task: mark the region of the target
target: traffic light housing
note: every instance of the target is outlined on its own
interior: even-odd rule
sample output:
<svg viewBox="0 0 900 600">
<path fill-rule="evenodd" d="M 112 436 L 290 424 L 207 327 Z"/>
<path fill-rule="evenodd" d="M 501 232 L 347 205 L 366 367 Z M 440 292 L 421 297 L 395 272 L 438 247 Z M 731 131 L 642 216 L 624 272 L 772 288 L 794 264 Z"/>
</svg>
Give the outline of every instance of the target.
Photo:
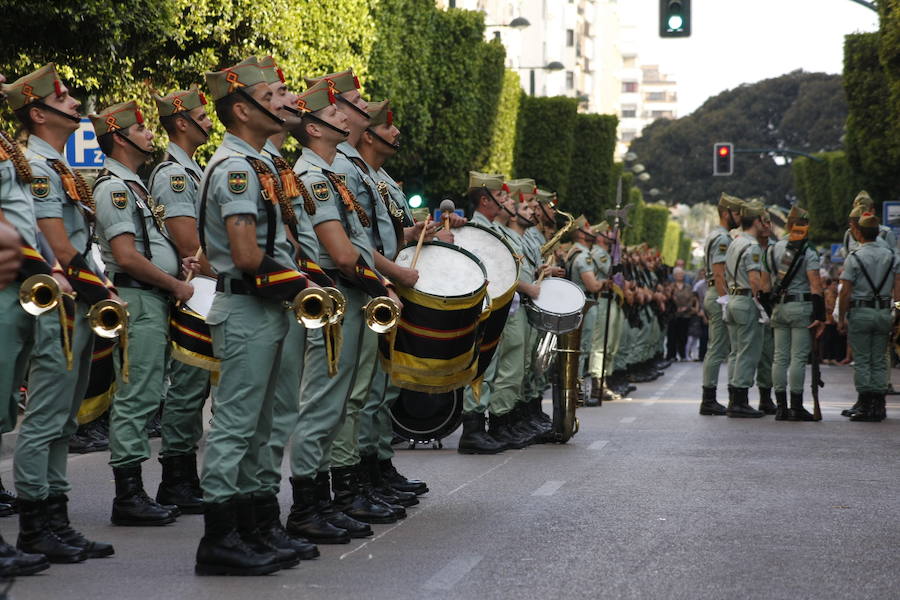
<svg viewBox="0 0 900 600">
<path fill-rule="evenodd" d="M 713 175 L 718 176 L 729 176 L 733 175 L 734 169 L 734 151 L 732 143 L 716 143 L 714 146 L 714 152 Z"/>
<path fill-rule="evenodd" d="M 659 33 L 660 37 L 689 37 L 691 34 L 691 0 L 660 0 L 660 29 Z"/>
</svg>

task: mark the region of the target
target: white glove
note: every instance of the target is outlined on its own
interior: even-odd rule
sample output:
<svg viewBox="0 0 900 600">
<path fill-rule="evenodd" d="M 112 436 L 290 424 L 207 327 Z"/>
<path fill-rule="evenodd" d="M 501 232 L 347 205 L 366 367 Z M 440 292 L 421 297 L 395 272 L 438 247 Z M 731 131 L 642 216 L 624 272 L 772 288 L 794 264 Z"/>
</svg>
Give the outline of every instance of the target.
<svg viewBox="0 0 900 600">
<path fill-rule="evenodd" d="M 717 297 L 716 302 L 717 303 L 724 307 L 723 308 L 727 306 L 729 302 L 729 297 L 728 295 L 725 295 Z"/>
</svg>

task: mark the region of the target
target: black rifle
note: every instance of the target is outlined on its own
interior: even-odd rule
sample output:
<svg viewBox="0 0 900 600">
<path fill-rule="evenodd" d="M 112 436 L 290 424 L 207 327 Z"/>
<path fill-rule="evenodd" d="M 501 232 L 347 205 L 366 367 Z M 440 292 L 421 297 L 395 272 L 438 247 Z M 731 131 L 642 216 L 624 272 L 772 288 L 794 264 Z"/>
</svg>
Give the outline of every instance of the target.
<svg viewBox="0 0 900 600">
<path fill-rule="evenodd" d="M 822 417 L 819 399 L 819 389 L 825 385 L 821 378 L 820 361 L 815 330 L 813 328 L 810 333 L 812 343 L 811 362 L 811 391 L 814 405 L 813 416 L 813 421 L 821 421 Z"/>
</svg>

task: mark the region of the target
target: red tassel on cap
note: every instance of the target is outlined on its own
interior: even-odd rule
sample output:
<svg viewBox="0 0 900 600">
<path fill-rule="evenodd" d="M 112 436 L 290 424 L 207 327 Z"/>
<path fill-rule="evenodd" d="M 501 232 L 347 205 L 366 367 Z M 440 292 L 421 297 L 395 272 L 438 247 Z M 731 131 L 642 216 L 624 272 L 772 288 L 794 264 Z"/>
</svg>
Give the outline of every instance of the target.
<svg viewBox="0 0 900 600">
<path fill-rule="evenodd" d="M 356 89 L 360 89 L 360 87 L 361 87 L 357 76 L 354 76 L 354 84 Z"/>
<path fill-rule="evenodd" d="M 276 72 L 279 78 L 282 83 L 285 83 L 285 77 L 282 70 L 280 68 L 276 68 Z"/>
<path fill-rule="evenodd" d="M 58 80 L 54 80 L 54 87 L 55 95 L 57 96 L 61 96 L 62 94 L 61 85 L 59 80 L 57 79 Z"/>
<path fill-rule="evenodd" d="M 387 116 L 387 126 L 391 126 L 393 123 L 393 113 L 392 111 L 388 111 Z"/>
<path fill-rule="evenodd" d="M 139 110 L 141 109 L 135 109 L 134 113 L 135 115 L 137 125 L 138 124 L 143 124 L 144 122 L 143 116 L 141 111 Z"/>
<path fill-rule="evenodd" d="M 205 96 L 202 92 L 198 92 L 198 96 L 202 106 L 207 104 L 207 100 Z"/>
<path fill-rule="evenodd" d="M 336 98 L 334 92 L 331 88 L 328 89 L 328 93 L 329 103 L 331 104 L 335 104 L 336 102 Z"/>
<path fill-rule="evenodd" d="M 506 183 L 504 183 L 501 189 L 506 192 L 509 193 L 510 191 L 510 189 Z"/>
<path fill-rule="evenodd" d="M 524 195 L 520 190 L 519 195 L 519 201 L 520 203 L 524 203 L 525 201 Z"/>
</svg>

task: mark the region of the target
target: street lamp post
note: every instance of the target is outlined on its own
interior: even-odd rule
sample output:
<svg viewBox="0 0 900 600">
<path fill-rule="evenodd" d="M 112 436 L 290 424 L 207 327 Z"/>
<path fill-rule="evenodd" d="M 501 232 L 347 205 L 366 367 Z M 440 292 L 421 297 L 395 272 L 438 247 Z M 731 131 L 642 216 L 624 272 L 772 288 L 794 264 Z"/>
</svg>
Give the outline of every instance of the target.
<svg viewBox="0 0 900 600">
<path fill-rule="evenodd" d="M 511 20 L 509 24 L 488 24 L 484 27 L 497 28 L 502 28 L 506 27 L 519 30 L 526 28 L 530 26 L 530 22 L 526 18 L 522 17 L 517 17 Z"/>
<path fill-rule="evenodd" d="M 535 70 L 558 71 L 565 69 L 565 67 L 560 61 L 553 61 L 541 67 L 517 67 L 521 70 L 530 70 L 530 96 L 535 96 Z"/>
</svg>

